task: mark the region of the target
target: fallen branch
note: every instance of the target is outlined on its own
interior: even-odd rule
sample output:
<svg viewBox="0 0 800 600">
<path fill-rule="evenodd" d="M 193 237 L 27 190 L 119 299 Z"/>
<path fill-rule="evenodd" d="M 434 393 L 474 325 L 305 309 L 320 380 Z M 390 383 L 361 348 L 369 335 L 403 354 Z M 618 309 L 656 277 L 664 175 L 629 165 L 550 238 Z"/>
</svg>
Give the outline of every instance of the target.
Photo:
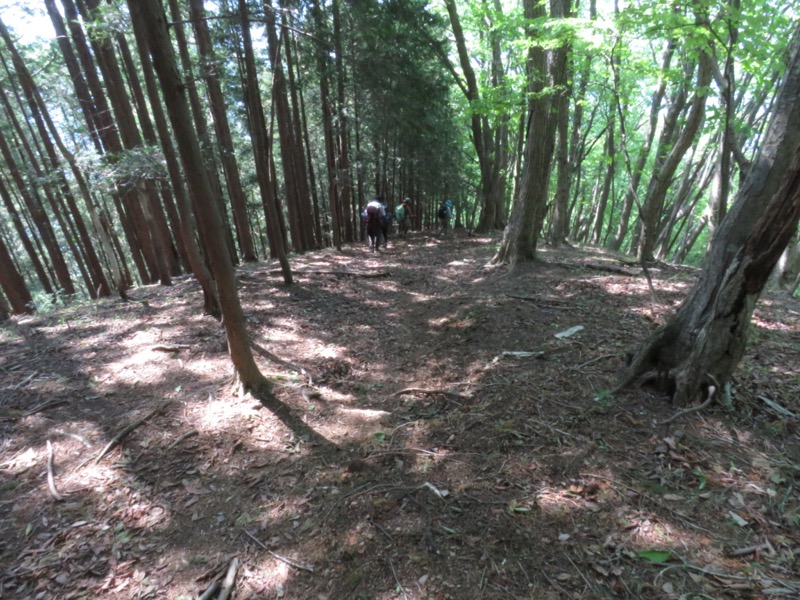
<svg viewBox="0 0 800 600">
<path fill-rule="evenodd" d="M 167 452 L 171 451 L 173 449 L 183 441 L 188 438 L 198 434 L 198 430 L 191 429 L 182 435 L 166 448 Z"/>
<path fill-rule="evenodd" d="M 289 559 L 279 555 L 272 551 L 262 542 L 247 530 L 243 530 L 245 534 L 264 550 L 278 560 L 292 567 L 306 571 L 311 573 L 315 572 L 313 567 L 297 563 Z"/>
<path fill-rule="evenodd" d="M 168 352 L 178 352 L 184 349 L 189 349 L 192 347 L 187 344 L 158 344 L 160 345 L 153 346 L 152 350 Z"/>
<path fill-rule="evenodd" d="M 797 416 L 793 413 L 781 405 L 775 402 L 764 396 L 757 396 L 757 398 L 766 404 L 770 408 L 779 414 L 786 417 L 791 418 L 797 418 Z"/>
<path fill-rule="evenodd" d="M 231 561 L 219 595 L 217 600 L 227 600 L 229 597 L 234 585 L 235 579 L 238 569 L 238 565 L 239 561 L 238 557 L 234 557 Z"/>
<path fill-rule="evenodd" d="M 31 409 L 23 414 L 25 417 L 34 415 L 47 409 L 62 405 L 67 403 L 67 400 L 49 400 Z"/>
<path fill-rule="evenodd" d="M 116 435 L 103 449 L 94 460 L 94 464 L 97 464 L 115 447 L 129 434 L 152 417 L 163 410 L 176 400 L 173 399 L 166 402 L 139 419 L 127 426 Z"/>
<path fill-rule="evenodd" d="M 634 277 L 638 275 L 636 272 L 620 267 L 595 263 L 582 263 L 581 266 L 591 269 L 609 272 L 617 274 L 626 275 L 624 276 Z"/>
<path fill-rule="evenodd" d="M 557 299 L 539 298 L 535 297 L 523 296 L 507 293 L 505 295 L 510 298 L 520 300 L 537 303 L 538 308 L 562 310 L 570 310 L 571 306 L 555 306 L 547 304 L 547 303 L 551 302 L 559 304 L 567 304 L 564 301 Z"/>
<path fill-rule="evenodd" d="M 391 272 L 387 271 L 367 272 L 359 272 L 339 270 L 297 270 L 292 272 L 294 275 L 337 275 L 370 278 L 389 277 Z M 278 269 L 267 271 L 267 273 L 271 275 L 282 275 L 284 271 Z"/>
<path fill-rule="evenodd" d="M 51 496 L 57 501 L 63 500 L 62 495 L 57 490 L 55 485 L 54 476 L 53 460 L 54 454 L 53 448 L 49 439 L 46 443 L 48 452 L 47 467 L 47 475 L 48 489 Z"/>
<path fill-rule="evenodd" d="M 397 397 L 406 394 L 440 395 L 456 398 L 463 400 L 469 399 L 468 397 L 457 393 L 436 389 L 412 388 L 406 388 L 392 394 L 393 397 Z"/>
</svg>

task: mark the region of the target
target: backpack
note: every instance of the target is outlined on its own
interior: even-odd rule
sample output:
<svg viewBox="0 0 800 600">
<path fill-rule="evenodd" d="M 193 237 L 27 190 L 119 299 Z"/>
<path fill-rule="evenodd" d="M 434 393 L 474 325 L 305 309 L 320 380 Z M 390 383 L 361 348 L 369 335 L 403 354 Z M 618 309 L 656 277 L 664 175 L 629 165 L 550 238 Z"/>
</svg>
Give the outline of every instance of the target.
<svg viewBox="0 0 800 600">
<path fill-rule="evenodd" d="M 443 219 L 448 219 L 449 217 L 449 213 L 446 206 L 442 205 L 439 210 L 438 213 L 438 218 Z"/>
<path fill-rule="evenodd" d="M 398 221 L 402 221 L 405 217 L 406 210 L 404 206 L 401 204 L 396 208 L 395 215 Z"/>
<path fill-rule="evenodd" d="M 368 227 L 380 227 L 380 213 L 378 207 L 374 206 L 368 206 L 366 210 L 367 216 L 366 222 Z"/>
</svg>

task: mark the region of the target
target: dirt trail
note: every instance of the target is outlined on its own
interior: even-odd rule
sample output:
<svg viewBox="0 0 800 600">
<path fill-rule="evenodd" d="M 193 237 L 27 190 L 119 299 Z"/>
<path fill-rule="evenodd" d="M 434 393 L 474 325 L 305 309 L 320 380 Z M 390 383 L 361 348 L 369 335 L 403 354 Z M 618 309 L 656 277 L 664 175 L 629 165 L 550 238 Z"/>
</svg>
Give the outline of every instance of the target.
<svg viewBox="0 0 800 600">
<path fill-rule="evenodd" d="M 642 339 L 684 297 L 693 273 L 669 268 L 654 271 L 659 298 L 654 306 L 644 278 L 625 274 L 616 257 L 600 252 L 542 249 L 541 260 L 512 276 L 485 268 L 496 240 L 459 235 L 446 240 L 415 233 L 376 256 L 359 247 L 295 257 L 296 285 L 286 288 L 268 264 L 247 265 L 239 274 L 241 296 L 254 342 L 282 361 L 258 360 L 276 384 L 276 394 L 332 445 L 320 447 L 235 391 L 220 324 L 198 314 L 202 301 L 198 286 L 188 277 L 170 288 L 151 287 L 134 290 L 135 303 L 109 301 L 18 321 L 0 332 L 0 598 L 193 598 L 223 576 L 234 556 L 240 565 L 232 598 L 350 599 L 355 598 L 677 598 L 683 593 L 736 598 L 766 598 L 766 589 L 800 590 L 796 579 L 800 518 L 796 465 L 800 456 L 797 423 L 759 400 L 760 395 L 799 415 L 798 301 L 769 296 L 756 313 L 753 343 L 735 383 L 735 413 L 719 407 L 661 428 L 657 423 L 674 413 L 665 399 L 641 389 L 610 397 L 627 345 Z M 56 502 L 47 488 L 48 439 L 53 447 L 53 485 L 64 501 Z M 144 417 L 103 460 L 94 460 L 111 439 Z M 748 576 L 751 560 L 759 560 L 758 575 Z"/>
</svg>

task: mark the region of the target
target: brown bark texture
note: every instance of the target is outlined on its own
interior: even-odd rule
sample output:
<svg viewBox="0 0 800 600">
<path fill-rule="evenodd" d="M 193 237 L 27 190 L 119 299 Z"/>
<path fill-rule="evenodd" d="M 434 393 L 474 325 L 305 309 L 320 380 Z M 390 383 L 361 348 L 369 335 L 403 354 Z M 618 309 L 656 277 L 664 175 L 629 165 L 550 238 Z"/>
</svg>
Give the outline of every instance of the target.
<svg viewBox="0 0 800 600">
<path fill-rule="evenodd" d="M 674 383 L 674 401 L 683 405 L 711 392 L 711 386 L 719 394 L 729 381 L 745 350 L 753 310 L 760 294 L 783 251 L 790 242 L 800 219 L 800 27 L 795 34 L 791 56 L 773 114 L 759 152 L 730 211 L 718 230 L 699 278 L 676 314 L 650 337 L 636 354 L 618 389 L 631 384 L 650 371 L 667 374 Z"/>
</svg>

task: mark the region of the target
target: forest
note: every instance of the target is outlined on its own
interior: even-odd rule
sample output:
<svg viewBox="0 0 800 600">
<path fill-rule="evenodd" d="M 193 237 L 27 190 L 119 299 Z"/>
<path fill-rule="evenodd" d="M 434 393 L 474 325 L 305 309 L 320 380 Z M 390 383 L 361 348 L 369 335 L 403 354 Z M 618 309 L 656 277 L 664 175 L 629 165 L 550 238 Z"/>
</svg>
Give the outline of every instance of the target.
<svg viewBox="0 0 800 600">
<path fill-rule="evenodd" d="M 775 598 L 800 596 L 800 235 L 800 22 L 797 2 L 450 0 L 1 0 L 0 19 L 0 597 L 19 598 L 676 598 Z M 369 251 L 362 211 L 375 198 L 410 231 L 391 225 L 378 252 Z M 453 206 L 443 231 L 439 207 Z"/>
</svg>

